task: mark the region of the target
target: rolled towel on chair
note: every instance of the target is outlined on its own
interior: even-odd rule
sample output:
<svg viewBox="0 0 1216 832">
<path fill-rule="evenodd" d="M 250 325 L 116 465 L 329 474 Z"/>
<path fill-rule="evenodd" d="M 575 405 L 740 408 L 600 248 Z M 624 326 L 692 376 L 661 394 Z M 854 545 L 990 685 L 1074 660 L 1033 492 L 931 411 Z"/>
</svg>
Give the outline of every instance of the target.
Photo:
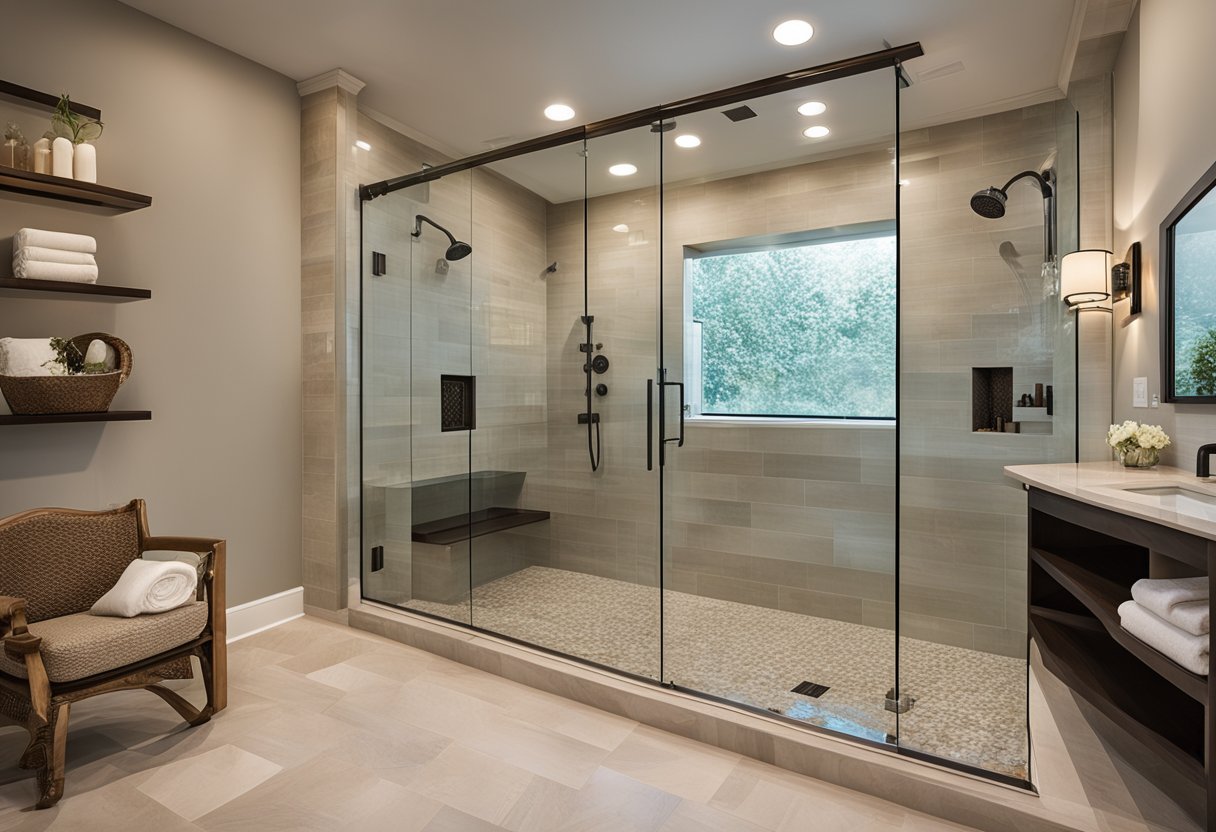
<svg viewBox="0 0 1216 832">
<path fill-rule="evenodd" d="M 1131 597 L 1144 607 L 1161 618 L 1169 620 L 1171 611 L 1176 605 L 1192 602 L 1209 600 L 1209 584 L 1207 576 L 1199 577 L 1164 579 L 1139 579 L 1131 587 Z"/>
<path fill-rule="evenodd" d="M 51 263 L 60 263 L 74 265 L 96 265 L 96 260 L 93 254 L 84 252 L 68 251 L 42 247 L 32 246 L 14 249 L 14 264 L 33 261 Z"/>
<path fill-rule="evenodd" d="M 85 235 L 28 228 L 22 228 L 13 236 L 13 246 L 14 250 L 27 247 L 39 247 L 92 254 L 96 253 L 97 247 L 95 238 Z"/>
<path fill-rule="evenodd" d="M 140 558 L 130 563 L 116 584 L 92 606 L 90 612 L 95 615 L 123 617 L 133 617 L 141 614 L 166 612 L 190 602 L 196 598 L 198 574 L 194 567 L 179 561 L 153 561 Z"/>
<path fill-rule="evenodd" d="M 96 283 L 99 273 L 96 265 L 76 265 L 50 262 L 28 261 L 14 261 L 14 277 L 21 279 L 44 280 L 79 283 Z"/>
<path fill-rule="evenodd" d="M 1122 602 L 1118 609 L 1121 626 L 1130 633 L 1193 673 L 1206 676 L 1209 672 L 1209 635 L 1198 636 L 1188 633 L 1158 617 L 1134 600 Z"/>
</svg>

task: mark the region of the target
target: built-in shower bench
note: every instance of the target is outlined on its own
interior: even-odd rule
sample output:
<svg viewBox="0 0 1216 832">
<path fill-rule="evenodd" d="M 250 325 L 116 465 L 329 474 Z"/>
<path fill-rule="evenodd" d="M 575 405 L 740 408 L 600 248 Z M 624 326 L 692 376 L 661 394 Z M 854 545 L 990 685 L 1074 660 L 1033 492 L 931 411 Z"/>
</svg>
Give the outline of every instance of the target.
<svg viewBox="0 0 1216 832">
<path fill-rule="evenodd" d="M 424 543 L 446 546 L 501 531 L 550 519 L 550 512 L 517 508 L 491 507 L 483 510 L 457 515 L 414 525 L 412 529 L 412 540 L 417 543 Z"/>
</svg>

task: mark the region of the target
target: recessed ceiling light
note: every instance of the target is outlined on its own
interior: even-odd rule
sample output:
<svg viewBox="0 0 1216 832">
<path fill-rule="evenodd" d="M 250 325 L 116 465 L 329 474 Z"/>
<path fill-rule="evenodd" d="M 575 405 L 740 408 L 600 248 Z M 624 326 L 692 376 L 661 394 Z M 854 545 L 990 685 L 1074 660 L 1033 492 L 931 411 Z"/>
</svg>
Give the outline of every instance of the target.
<svg viewBox="0 0 1216 832">
<path fill-rule="evenodd" d="M 682 148 L 693 148 L 697 147 L 702 143 L 698 136 L 691 134 L 683 134 L 674 139 L 676 145 Z"/>
<path fill-rule="evenodd" d="M 901 179 L 897 181 L 900 186 L 906 186 L 910 185 L 910 180 L 908 179 Z"/>
<path fill-rule="evenodd" d="M 548 105 L 544 110 L 544 115 L 551 120 L 560 122 L 572 119 L 575 115 L 575 111 L 570 106 L 559 103 Z"/>
<path fill-rule="evenodd" d="M 827 136 L 830 131 L 826 126 L 820 125 L 816 125 L 803 130 L 803 135 L 809 138 L 821 138 Z"/>
<path fill-rule="evenodd" d="M 629 225 L 622 223 L 613 226 L 612 229 L 614 232 L 623 233 L 627 233 L 629 230 Z"/>
<path fill-rule="evenodd" d="M 367 142 L 363 140 L 358 140 L 354 143 L 356 147 L 365 151 L 371 151 L 371 145 Z"/>
<path fill-rule="evenodd" d="M 806 116 L 814 116 L 822 114 L 826 111 L 827 107 L 824 103 L 817 101 L 809 101 L 804 103 L 797 108 L 799 114 Z"/>
<path fill-rule="evenodd" d="M 773 37 L 781 45 L 794 46 L 803 44 L 810 40 L 814 32 L 812 25 L 806 21 L 798 19 L 783 21 L 773 31 Z"/>
<path fill-rule="evenodd" d="M 610 166 L 608 170 L 609 173 L 615 176 L 627 176 L 635 174 L 638 168 L 634 165 L 629 163 L 620 163 Z"/>
</svg>

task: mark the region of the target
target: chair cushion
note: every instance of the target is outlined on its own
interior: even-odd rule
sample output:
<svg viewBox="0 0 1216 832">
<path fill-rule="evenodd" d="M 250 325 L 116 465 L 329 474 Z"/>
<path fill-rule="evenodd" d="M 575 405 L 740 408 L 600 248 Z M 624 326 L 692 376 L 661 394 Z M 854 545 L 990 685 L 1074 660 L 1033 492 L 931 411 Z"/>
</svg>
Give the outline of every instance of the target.
<svg viewBox="0 0 1216 832">
<path fill-rule="evenodd" d="M 48 619 L 28 625 L 30 632 L 42 638 L 41 654 L 50 682 L 55 683 L 74 681 L 140 661 L 189 642 L 200 634 L 207 623 L 208 607 L 205 602 L 195 602 L 167 612 L 126 618 L 107 617 L 81 613 Z M 14 661 L 0 650 L 0 672 L 22 678 L 27 676 L 24 662 Z"/>
</svg>

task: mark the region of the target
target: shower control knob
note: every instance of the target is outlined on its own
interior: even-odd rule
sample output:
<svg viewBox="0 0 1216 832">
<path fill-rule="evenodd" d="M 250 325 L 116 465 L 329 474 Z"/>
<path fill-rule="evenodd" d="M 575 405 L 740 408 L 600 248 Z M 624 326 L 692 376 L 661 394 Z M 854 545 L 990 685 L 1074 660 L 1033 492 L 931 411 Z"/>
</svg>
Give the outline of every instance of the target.
<svg viewBox="0 0 1216 832">
<path fill-rule="evenodd" d="M 609 361 L 606 356 L 601 354 L 594 357 L 594 358 L 591 362 L 591 367 L 595 373 L 600 374 L 606 372 L 609 367 Z"/>
<path fill-rule="evenodd" d="M 596 394 L 602 397 L 607 395 L 608 391 L 607 385 L 603 383 L 596 384 L 595 390 Z"/>
</svg>

